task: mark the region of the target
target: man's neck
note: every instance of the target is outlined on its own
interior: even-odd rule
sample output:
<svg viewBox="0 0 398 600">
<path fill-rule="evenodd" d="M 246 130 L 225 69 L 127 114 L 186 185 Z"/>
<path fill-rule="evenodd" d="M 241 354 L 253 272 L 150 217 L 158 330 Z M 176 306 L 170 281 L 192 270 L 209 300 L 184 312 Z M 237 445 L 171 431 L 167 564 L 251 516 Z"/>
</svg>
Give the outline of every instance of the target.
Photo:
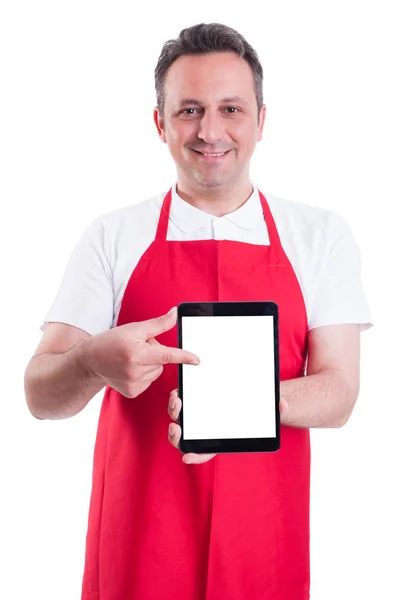
<svg viewBox="0 0 398 600">
<path fill-rule="evenodd" d="M 201 210 L 215 216 L 223 216 L 236 210 L 244 204 L 253 193 L 253 185 L 248 181 L 230 188 L 224 189 L 211 188 L 202 190 L 195 190 L 179 181 L 177 184 L 177 193 L 183 200 Z"/>
</svg>

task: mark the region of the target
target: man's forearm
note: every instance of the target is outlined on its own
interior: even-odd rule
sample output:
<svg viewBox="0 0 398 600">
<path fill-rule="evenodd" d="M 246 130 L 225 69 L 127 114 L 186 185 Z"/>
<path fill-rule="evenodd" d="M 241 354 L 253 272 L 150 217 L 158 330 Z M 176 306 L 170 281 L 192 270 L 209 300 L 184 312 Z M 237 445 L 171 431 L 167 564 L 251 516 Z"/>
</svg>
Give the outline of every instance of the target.
<svg viewBox="0 0 398 600">
<path fill-rule="evenodd" d="M 79 413 L 87 404 L 104 386 L 103 381 L 96 375 L 92 373 L 85 367 L 83 349 L 83 344 L 87 340 L 83 340 L 64 353 L 57 354 L 49 353 L 38 355 L 31 360 L 25 372 L 25 393 L 28 407 L 34 417 L 41 419 L 63 419 L 71 417 Z"/>
<path fill-rule="evenodd" d="M 351 413 L 358 395 L 358 389 L 353 389 L 337 370 L 326 370 L 319 373 L 281 382 L 280 387 L 281 398 L 286 400 L 289 407 L 280 420 L 283 425 L 306 428 L 313 427 L 340 427 L 346 423 Z"/>
</svg>

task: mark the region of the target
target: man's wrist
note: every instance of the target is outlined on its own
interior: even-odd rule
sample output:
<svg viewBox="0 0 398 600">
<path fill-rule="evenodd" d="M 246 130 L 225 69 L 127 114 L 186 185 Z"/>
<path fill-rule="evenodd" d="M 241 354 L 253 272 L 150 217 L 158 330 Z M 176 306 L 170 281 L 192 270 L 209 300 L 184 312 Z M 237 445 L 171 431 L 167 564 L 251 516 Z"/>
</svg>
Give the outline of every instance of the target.
<svg viewBox="0 0 398 600">
<path fill-rule="evenodd" d="M 104 384 L 102 377 L 93 369 L 90 358 L 90 354 L 93 346 L 93 335 L 80 341 L 74 348 L 76 355 L 76 360 L 79 368 L 84 378 L 96 384 L 103 386 Z"/>
</svg>

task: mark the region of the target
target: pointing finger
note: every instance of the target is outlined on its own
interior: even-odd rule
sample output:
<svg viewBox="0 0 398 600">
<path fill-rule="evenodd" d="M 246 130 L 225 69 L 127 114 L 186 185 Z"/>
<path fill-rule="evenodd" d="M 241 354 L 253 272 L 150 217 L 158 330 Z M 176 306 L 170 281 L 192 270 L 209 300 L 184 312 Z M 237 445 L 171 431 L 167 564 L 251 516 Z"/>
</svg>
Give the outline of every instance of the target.
<svg viewBox="0 0 398 600">
<path fill-rule="evenodd" d="M 174 306 L 167 314 L 145 321 L 140 322 L 139 325 L 143 335 L 146 339 L 157 336 L 171 329 L 176 325 L 177 317 L 177 310 Z"/>
<path fill-rule="evenodd" d="M 162 365 L 171 363 L 178 364 L 187 364 L 198 365 L 200 361 L 198 357 L 194 354 L 185 350 L 179 348 L 169 347 L 159 344 L 157 345 L 147 344 L 145 348 L 143 349 L 140 360 L 141 364 L 162 364 Z"/>
</svg>

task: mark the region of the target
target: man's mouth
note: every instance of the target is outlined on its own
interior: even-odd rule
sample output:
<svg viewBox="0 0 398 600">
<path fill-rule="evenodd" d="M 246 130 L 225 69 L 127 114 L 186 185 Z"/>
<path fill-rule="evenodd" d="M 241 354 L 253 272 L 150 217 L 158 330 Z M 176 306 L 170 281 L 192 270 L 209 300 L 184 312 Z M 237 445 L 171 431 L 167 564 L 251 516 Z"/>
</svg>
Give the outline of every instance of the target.
<svg viewBox="0 0 398 600">
<path fill-rule="evenodd" d="M 191 148 L 191 150 L 200 155 L 206 158 L 211 159 L 216 159 L 220 158 L 224 156 L 230 152 L 230 150 L 228 150 L 221 152 L 215 152 L 209 153 L 211 152 L 205 152 L 201 151 Z"/>
</svg>

